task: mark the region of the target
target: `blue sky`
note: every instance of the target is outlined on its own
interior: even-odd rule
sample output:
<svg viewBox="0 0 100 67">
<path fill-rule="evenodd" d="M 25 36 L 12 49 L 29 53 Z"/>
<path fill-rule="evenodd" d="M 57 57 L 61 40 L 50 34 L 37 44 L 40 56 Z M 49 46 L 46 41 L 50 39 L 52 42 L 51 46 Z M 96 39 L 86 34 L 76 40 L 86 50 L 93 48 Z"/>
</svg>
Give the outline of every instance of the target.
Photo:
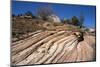
<svg viewBox="0 0 100 67">
<path fill-rule="evenodd" d="M 96 10 L 95 12 L 96 7 L 94 6 L 79 5 L 65 4 L 57 4 L 51 3 L 53 4 L 49 3 L 45 3 L 33 2 L 17 1 L 13 1 L 12 4 L 12 13 L 17 15 L 18 14 L 23 14 L 28 11 L 30 11 L 34 14 L 36 14 L 37 7 L 38 8 L 42 6 L 48 6 L 49 5 L 53 10 L 55 14 L 61 18 L 65 18 L 70 19 L 74 16 L 75 16 L 79 17 L 81 13 L 83 13 L 85 20 L 84 21 L 84 25 L 88 27 L 95 27 L 96 20 L 95 22 L 96 18 L 95 17 Z"/>
</svg>

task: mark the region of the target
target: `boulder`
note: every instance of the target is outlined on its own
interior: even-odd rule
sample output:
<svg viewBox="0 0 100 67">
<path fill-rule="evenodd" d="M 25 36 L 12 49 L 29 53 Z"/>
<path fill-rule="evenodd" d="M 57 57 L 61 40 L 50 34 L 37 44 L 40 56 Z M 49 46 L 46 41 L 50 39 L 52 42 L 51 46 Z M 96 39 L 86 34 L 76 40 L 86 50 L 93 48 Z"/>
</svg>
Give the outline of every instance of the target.
<svg viewBox="0 0 100 67">
<path fill-rule="evenodd" d="M 47 16 L 47 20 L 51 22 L 61 22 L 60 18 L 58 16 L 51 14 L 53 15 Z"/>
</svg>

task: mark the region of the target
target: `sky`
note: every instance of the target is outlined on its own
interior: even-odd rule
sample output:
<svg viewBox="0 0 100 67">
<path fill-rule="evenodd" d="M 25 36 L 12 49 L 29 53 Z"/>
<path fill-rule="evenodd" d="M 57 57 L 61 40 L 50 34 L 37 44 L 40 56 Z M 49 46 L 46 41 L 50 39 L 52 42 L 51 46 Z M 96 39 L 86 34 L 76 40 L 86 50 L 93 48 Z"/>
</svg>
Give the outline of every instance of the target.
<svg viewBox="0 0 100 67">
<path fill-rule="evenodd" d="M 47 6 L 47 8 L 49 4 L 50 8 L 52 8 L 52 9 L 56 15 L 60 17 L 62 19 L 67 18 L 65 19 L 70 19 L 74 16 L 77 16 L 79 18 L 81 14 L 82 13 L 84 17 L 84 24 L 87 28 L 88 27 L 94 28 L 95 27 L 96 19 L 96 8 L 97 7 L 93 6 L 88 5 L 90 6 L 85 5 L 81 5 L 69 4 L 63 4 L 49 3 L 34 2 L 17 1 L 12 1 L 12 8 L 11 6 L 12 10 L 12 14 L 18 15 L 19 14 L 23 14 L 27 12 L 27 11 L 31 11 L 34 15 L 36 14 L 36 10 L 42 6 Z"/>
</svg>

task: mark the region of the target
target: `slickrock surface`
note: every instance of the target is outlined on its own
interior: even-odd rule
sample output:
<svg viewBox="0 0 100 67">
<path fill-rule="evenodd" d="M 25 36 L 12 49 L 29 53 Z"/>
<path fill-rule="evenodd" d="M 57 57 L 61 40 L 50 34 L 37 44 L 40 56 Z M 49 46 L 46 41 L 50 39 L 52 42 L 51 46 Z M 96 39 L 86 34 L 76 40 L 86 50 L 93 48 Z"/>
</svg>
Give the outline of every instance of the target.
<svg viewBox="0 0 100 67">
<path fill-rule="evenodd" d="M 33 33 L 32 33 L 28 36 L 19 40 L 14 41 L 11 46 L 12 62 L 13 65 L 22 65 L 39 64 L 43 64 L 54 63 L 71 62 L 88 61 L 96 60 L 95 59 L 95 37 L 90 35 L 84 35 L 84 40 L 79 42 L 78 39 L 78 37 L 74 35 L 70 32 L 66 31 L 37 31 Z"/>
</svg>

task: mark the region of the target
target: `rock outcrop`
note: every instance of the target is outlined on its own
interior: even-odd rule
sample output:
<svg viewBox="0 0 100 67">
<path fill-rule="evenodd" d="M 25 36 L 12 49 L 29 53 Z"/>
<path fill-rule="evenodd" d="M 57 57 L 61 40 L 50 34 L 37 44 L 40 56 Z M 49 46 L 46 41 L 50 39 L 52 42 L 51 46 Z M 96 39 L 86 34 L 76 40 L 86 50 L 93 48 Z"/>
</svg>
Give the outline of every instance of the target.
<svg viewBox="0 0 100 67">
<path fill-rule="evenodd" d="M 67 31 L 38 31 L 37 33 L 37 31 L 33 33 L 30 34 L 32 35 L 24 39 L 17 41 L 13 42 L 11 48 L 11 56 L 12 54 L 11 60 L 12 58 L 12 64 L 15 65 L 22 65 L 39 64 L 43 64 L 56 63 L 73 62 L 87 61 L 91 61 L 95 60 L 95 37 L 90 35 L 84 35 L 84 40 L 81 40 L 79 43 L 79 35 L 77 34 L 73 34 Z"/>
</svg>

